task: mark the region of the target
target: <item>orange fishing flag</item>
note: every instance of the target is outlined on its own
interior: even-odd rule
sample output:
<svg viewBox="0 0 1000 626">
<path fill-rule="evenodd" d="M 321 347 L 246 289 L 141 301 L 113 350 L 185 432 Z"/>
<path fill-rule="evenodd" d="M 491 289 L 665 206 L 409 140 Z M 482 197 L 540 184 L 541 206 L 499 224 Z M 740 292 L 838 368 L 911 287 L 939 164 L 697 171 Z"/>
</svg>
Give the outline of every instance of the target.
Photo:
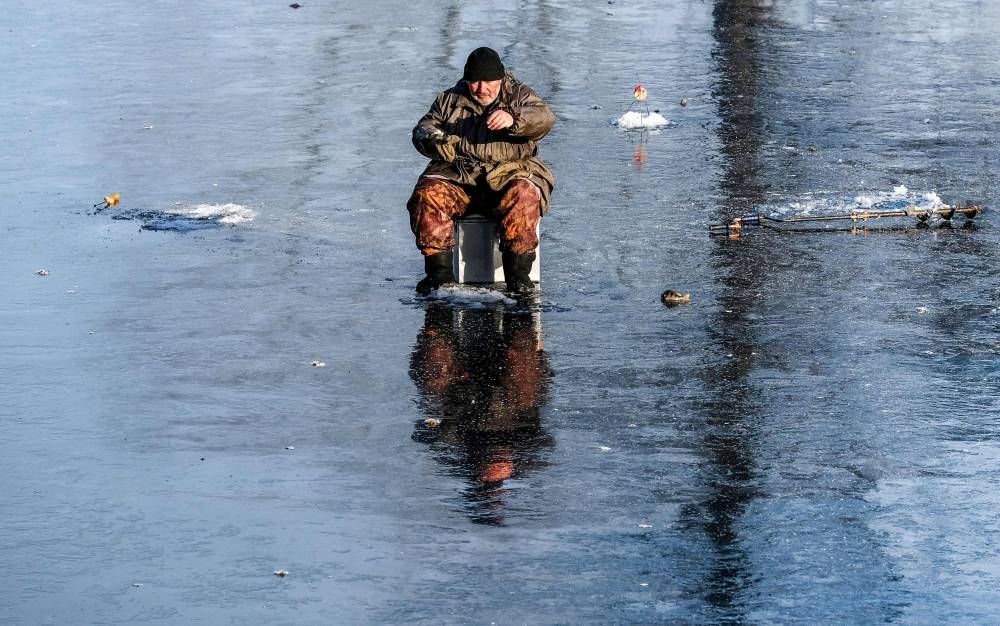
<svg viewBox="0 0 1000 626">
<path fill-rule="evenodd" d="M 104 197 L 102 202 L 94 205 L 94 207 L 102 209 L 118 205 L 120 200 L 120 193 L 116 193 Z"/>
</svg>

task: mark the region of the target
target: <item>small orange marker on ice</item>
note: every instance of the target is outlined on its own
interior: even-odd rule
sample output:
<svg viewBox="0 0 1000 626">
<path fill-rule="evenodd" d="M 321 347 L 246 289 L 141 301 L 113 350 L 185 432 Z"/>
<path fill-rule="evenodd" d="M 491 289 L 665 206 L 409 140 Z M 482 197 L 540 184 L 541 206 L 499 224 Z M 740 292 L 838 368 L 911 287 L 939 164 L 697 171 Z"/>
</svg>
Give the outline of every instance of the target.
<svg viewBox="0 0 1000 626">
<path fill-rule="evenodd" d="M 102 203 L 95 204 L 94 207 L 101 209 L 107 208 L 119 204 L 120 198 L 120 194 L 116 193 L 104 197 Z"/>
<path fill-rule="evenodd" d="M 648 94 L 645 88 L 640 84 L 635 87 L 633 93 L 634 99 L 641 102 L 646 100 Z"/>
</svg>

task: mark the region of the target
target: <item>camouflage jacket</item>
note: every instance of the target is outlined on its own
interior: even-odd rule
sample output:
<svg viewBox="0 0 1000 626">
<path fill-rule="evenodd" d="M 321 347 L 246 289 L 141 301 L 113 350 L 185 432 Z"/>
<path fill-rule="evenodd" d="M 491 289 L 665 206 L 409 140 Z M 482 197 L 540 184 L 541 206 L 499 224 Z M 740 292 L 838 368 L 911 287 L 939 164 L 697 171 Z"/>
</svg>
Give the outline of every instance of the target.
<svg viewBox="0 0 1000 626">
<path fill-rule="evenodd" d="M 555 180 L 554 175 L 537 155 L 537 142 L 547 134 L 554 124 L 555 117 L 548 105 L 527 86 L 515 79 L 509 69 L 504 77 L 498 98 L 489 106 L 482 106 L 471 97 L 467 82 L 462 81 L 437 96 L 428 112 L 420 119 L 412 134 L 413 144 L 419 152 L 432 160 L 421 176 L 440 176 L 465 185 L 475 185 L 482 176 L 490 188 L 499 191 L 516 178 L 526 178 L 541 189 L 543 213 L 547 212 L 550 196 Z M 511 127 L 497 131 L 488 130 L 485 120 L 494 109 L 503 109 L 513 116 L 514 122 Z M 454 144 L 457 158 L 450 162 L 443 160 L 437 147 L 446 137 Z"/>
</svg>

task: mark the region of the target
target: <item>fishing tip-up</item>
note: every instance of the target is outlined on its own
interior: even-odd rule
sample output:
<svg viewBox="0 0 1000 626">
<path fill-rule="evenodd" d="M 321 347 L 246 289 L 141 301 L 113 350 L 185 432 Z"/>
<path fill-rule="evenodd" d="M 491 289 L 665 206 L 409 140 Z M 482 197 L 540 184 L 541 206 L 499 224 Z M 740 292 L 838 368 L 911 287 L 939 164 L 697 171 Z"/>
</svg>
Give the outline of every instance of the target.
<svg viewBox="0 0 1000 626">
<path fill-rule="evenodd" d="M 120 193 L 114 193 L 103 198 L 103 202 L 98 203 L 93 206 L 99 210 L 103 210 L 103 209 L 118 205 L 120 200 Z"/>
</svg>

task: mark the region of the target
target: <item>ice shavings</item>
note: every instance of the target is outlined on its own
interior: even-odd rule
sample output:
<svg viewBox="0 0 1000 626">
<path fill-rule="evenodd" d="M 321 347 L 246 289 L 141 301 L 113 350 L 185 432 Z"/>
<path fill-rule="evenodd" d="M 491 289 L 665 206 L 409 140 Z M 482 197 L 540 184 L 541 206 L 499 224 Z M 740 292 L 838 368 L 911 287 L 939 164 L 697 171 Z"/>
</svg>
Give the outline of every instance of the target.
<svg viewBox="0 0 1000 626">
<path fill-rule="evenodd" d="M 242 205 L 231 203 L 224 204 L 200 204 L 193 206 L 177 206 L 167 209 L 165 213 L 196 220 L 211 220 L 220 224 L 235 225 L 253 221 L 257 215 L 255 211 Z"/>
<path fill-rule="evenodd" d="M 864 209 L 868 209 L 875 205 L 875 200 L 868 196 L 856 196 L 853 201 L 857 204 L 857 208 Z"/>
<path fill-rule="evenodd" d="M 935 209 L 946 205 L 934 190 L 920 194 L 910 191 L 905 185 L 898 185 L 890 190 L 866 193 L 853 196 L 808 196 L 790 201 L 782 205 L 768 205 L 760 207 L 763 213 L 783 216 L 794 215 L 820 215 L 853 212 L 861 213 L 874 210 L 895 210 L 904 209 L 911 204 L 922 209 Z"/>
<path fill-rule="evenodd" d="M 432 291 L 428 297 L 434 300 L 440 300 L 458 304 L 463 304 L 475 308 L 493 304 L 516 305 L 517 301 L 507 297 L 501 292 L 487 288 L 468 285 L 454 285 L 441 287 Z"/>
<path fill-rule="evenodd" d="M 858 195 L 853 198 L 854 205 L 853 210 L 858 210 L 862 211 L 870 209 L 877 205 L 894 200 L 904 200 L 907 198 L 909 191 L 905 185 L 894 186 L 891 192 L 880 192 L 868 195 Z"/>
<path fill-rule="evenodd" d="M 815 198 L 810 198 L 790 203 L 787 207 L 777 209 L 776 213 L 792 213 L 798 215 L 810 215 L 814 209 L 823 209 L 823 201 Z"/>
<path fill-rule="evenodd" d="M 118 211 L 110 216 L 116 220 L 134 220 L 142 222 L 141 230 L 185 232 L 241 225 L 253 221 L 257 215 L 256 211 L 242 205 L 232 203 L 222 204 L 205 204 L 189 205 L 177 203 L 163 210 L 126 209 Z"/>
<path fill-rule="evenodd" d="M 926 192 L 919 196 L 913 193 L 904 185 L 894 186 L 891 192 L 878 192 L 860 195 L 853 197 L 853 206 L 840 208 L 849 208 L 854 211 L 865 211 L 875 208 L 886 209 L 903 208 L 910 204 L 923 208 L 932 209 L 946 205 L 934 191 Z"/>
<path fill-rule="evenodd" d="M 615 120 L 611 121 L 612 125 L 616 126 L 624 130 L 655 129 L 663 128 L 669 125 L 669 121 L 657 112 L 647 113 L 642 113 L 635 111 L 628 111 Z"/>
<path fill-rule="evenodd" d="M 922 199 L 929 204 L 929 208 L 933 209 L 945 205 L 945 204 L 940 198 L 934 191 L 931 191 L 923 194 Z"/>
</svg>

